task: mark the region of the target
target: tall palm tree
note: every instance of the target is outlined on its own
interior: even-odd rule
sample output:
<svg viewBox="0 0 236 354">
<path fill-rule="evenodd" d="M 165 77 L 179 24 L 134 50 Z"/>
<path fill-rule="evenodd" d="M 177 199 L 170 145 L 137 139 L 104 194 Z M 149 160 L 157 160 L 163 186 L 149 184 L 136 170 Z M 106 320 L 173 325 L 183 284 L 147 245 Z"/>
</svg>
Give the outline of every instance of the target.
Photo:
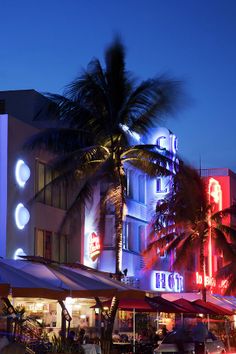
<svg viewBox="0 0 236 354">
<path fill-rule="evenodd" d="M 126 185 L 125 166 L 132 166 L 141 170 L 151 176 L 168 173 L 164 166 L 168 158 L 161 155 L 154 145 L 145 145 L 135 141 L 135 137 L 146 135 L 150 128 L 155 128 L 161 123 L 160 118 L 169 113 L 176 107 L 179 83 L 175 81 L 162 78 L 147 80 L 136 86 L 131 76 L 125 69 L 125 55 L 124 48 L 119 40 L 115 40 L 113 44 L 107 49 L 105 56 L 105 70 L 96 58 L 90 62 L 87 69 L 66 88 L 65 95 L 48 94 L 49 99 L 54 103 L 55 120 L 49 123 L 55 126 L 32 137 L 26 144 L 27 148 L 35 149 L 43 148 L 57 155 L 52 164 L 59 173 L 52 183 L 59 183 L 70 179 L 76 181 L 77 195 L 69 207 L 66 215 L 67 219 L 85 199 L 92 196 L 91 189 L 95 181 L 106 182 L 108 186 L 103 201 L 112 203 L 115 207 L 116 227 L 116 271 L 118 275 L 121 269 L 122 231 L 126 193 Z"/>
<path fill-rule="evenodd" d="M 157 205 L 156 214 L 151 226 L 150 239 L 149 245 L 145 251 L 144 256 L 147 261 L 147 267 L 150 267 L 159 258 L 160 254 L 157 250 L 165 251 L 169 254 L 175 251 L 175 260 L 171 265 L 172 269 L 183 270 L 186 265 L 190 260 L 192 255 L 199 251 L 199 270 L 204 279 L 205 270 L 206 248 L 210 237 L 218 249 L 223 251 L 225 259 L 232 259 L 233 255 L 233 250 L 229 243 L 229 237 L 236 239 L 236 230 L 228 226 L 223 224 L 225 216 L 229 214 L 235 214 L 236 210 L 235 205 L 222 211 L 214 212 L 213 204 L 209 204 L 208 197 L 205 184 L 196 170 L 184 164 L 180 164 L 179 171 L 173 179 L 173 185 L 172 192 L 163 200 Z M 205 300 L 206 294 L 206 290 L 203 279 L 203 297 Z"/>
<path fill-rule="evenodd" d="M 115 212 L 116 254 L 116 274 L 118 278 L 121 273 L 122 265 L 122 226 L 126 208 L 126 180 L 125 169 L 129 166 L 139 169 L 150 176 L 163 175 L 170 173 L 165 167 L 168 160 L 167 156 L 162 155 L 156 146 L 144 144 L 137 140 L 139 136 L 146 136 L 151 128 L 155 128 L 162 123 L 161 119 L 176 109 L 181 90 L 179 82 L 162 77 L 147 80 L 137 84 L 130 73 L 125 70 L 125 48 L 119 39 L 115 39 L 111 46 L 105 51 L 105 69 L 98 59 L 93 59 L 89 64 L 86 70 L 70 84 L 66 88 L 64 95 L 48 94 L 48 98 L 53 102 L 54 115 L 50 115 L 50 128 L 43 131 L 30 139 L 26 144 L 27 149 L 46 149 L 57 156 L 52 162 L 53 167 L 59 172 L 56 178 L 50 183 L 58 184 L 67 182 L 71 186 L 76 186 L 76 195 L 68 208 L 65 221 L 78 210 L 78 206 L 92 199 L 92 187 L 98 181 L 107 185 L 105 193 L 101 201 L 101 207 L 99 211 L 99 222 L 101 235 L 104 230 L 104 217 L 108 202 L 113 205 Z"/>
</svg>

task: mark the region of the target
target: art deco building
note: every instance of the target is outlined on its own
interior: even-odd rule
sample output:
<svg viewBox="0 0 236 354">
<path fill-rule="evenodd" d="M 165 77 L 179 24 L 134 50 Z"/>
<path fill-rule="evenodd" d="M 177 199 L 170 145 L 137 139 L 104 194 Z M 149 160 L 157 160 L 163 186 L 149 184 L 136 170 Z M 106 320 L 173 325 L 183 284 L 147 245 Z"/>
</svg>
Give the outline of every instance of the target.
<svg viewBox="0 0 236 354">
<path fill-rule="evenodd" d="M 65 188 L 57 189 L 49 187 L 34 200 L 35 194 L 51 181 L 56 172 L 52 170 L 49 163 L 51 158 L 46 152 L 38 151 L 29 152 L 22 149 L 24 143 L 35 133 L 44 127 L 42 118 L 47 114 L 48 100 L 41 94 L 33 90 L 21 90 L 0 92 L 0 179 L 1 207 L 0 256 L 10 258 L 16 258 L 23 254 L 43 257 L 61 262 L 77 262 L 111 273 L 115 271 L 114 226 L 114 217 L 112 207 L 107 213 L 105 223 L 105 234 L 101 252 L 100 239 L 95 218 L 95 209 L 103 192 L 103 186 L 99 183 L 94 186 L 94 204 L 87 208 L 81 208 L 75 220 L 72 220 L 62 235 L 58 233 L 69 202 L 69 193 Z M 182 277 L 178 274 L 168 273 L 168 257 L 164 254 L 157 268 L 144 274 L 141 252 L 147 245 L 147 226 L 153 215 L 156 203 L 168 193 L 170 186 L 170 177 L 158 177 L 152 180 L 146 175 L 127 166 L 127 216 L 123 226 L 123 258 L 122 269 L 127 270 L 126 282 L 135 286 L 155 291 L 180 291 L 182 287 Z M 148 143 L 154 144 L 162 154 L 166 154 L 175 162 L 177 150 L 177 139 L 167 128 L 161 128 L 153 133 Z M 139 139 L 140 144 L 143 140 L 137 136 L 133 139 Z M 169 169 L 173 171 L 174 167 L 170 164 Z"/>
</svg>

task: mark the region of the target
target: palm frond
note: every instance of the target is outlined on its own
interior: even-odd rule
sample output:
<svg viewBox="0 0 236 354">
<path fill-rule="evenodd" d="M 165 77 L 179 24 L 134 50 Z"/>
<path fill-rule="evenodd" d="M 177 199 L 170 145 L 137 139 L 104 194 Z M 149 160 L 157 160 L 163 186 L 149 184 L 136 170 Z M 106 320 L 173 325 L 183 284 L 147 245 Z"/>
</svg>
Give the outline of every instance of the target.
<svg viewBox="0 0 236 354">
<path fill-rule="evenodd" d="M 81 147 L 87 146 L 90 142 L 90 137 L 87 131 L 80 131 L 75 129 L 65 128 L 50 128 L 34 135 L 27 140 L 23 146 L 24 150 L 45 150 L 49 151 L 54 154 L 64 154 L 76 150 Z"/>
<path fill-rule="evenodd" d="M 84 207 L 90 203 L 92 203 L 93 197 L 93 189 L 91 185 L 87 182 L 82 186 L 77 194 L 73 199 L 73 201 L 68 208 L 64 217 L 60 225 L 58 233 L 62 234 L 67 231 L 66 229 L 73 218 L 78 218 L 78 215 L 81 216 L 82 211 Z"/>
<path fill-rule="evenodd" d="M 163 118 L 174 111 L 178 105 L 179 99 L 181 95 L 181 86 L 180 82 L 162 77 L 159 78 L 145 81 L 138 86 L 131 96 L 127 103 L 127 107 L 123 114 L 126 118 L 126 121 L 131 130 L 139 134 L 145 134 L 152 128 L 154 128 L 163 124 Z"/>
<path fill-rule="evenodd" d="M 219 223 L 218 225 L 217 223 L 217 228 L 226 236 L 224 237 L 228 237 L 229 241 L 236 242 L 236 229 L 234 227 L 226 225 Z"/>
</svg>

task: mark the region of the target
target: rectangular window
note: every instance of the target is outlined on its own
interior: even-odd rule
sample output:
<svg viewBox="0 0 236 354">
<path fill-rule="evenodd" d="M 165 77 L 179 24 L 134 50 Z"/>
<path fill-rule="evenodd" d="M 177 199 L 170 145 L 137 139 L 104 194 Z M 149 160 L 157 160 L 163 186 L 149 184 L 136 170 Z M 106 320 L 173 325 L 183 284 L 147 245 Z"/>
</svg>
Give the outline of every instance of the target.
<svg viewBox="0 0 236 354">
<path fill-rule="evenodd" d="M 124 222 L 123 227 L 123 240 L 122 244 L 123 248 L 124 249 L 128 250 L 129 234 L 129 224 L 128 222 Z"/>
<path fill-rule="evenodd" d="M 52 173 L 51 169 L 46 166 L 45 167 L 45 187 L 46 185 L 45 194 L 45 204 L 50 205 L 52 205 L 52 185 L 50 183 L 52 180 Z"/>
<path fill-rule="evenodd" d="M 53 261 L 66 262 L 67 260 L 67 236 L 65 235 L 59 235 L 50 231 L 41 230 L 36 228 L 35 233 L 35 256 L 39 256 L 48 259 L 55 260 Z"/>
<path fill-rule="evenodd" d="M 40 192 L 38 199 L 38 201 L 43 203 L 57 208 L 66 209 L 67 207 L 67 188 L 64 182 L 58 183 L 50 184 L 50 182 L 57 178 L 60 174 L 56 171 L 53 171 L 51 167 L 41 162 L 37 161 L 36 166 L 36 193 Z"/>
<path fill-rule="evenodd" d="M 145 226 L 144 225 L 140 225 L 138 228 L 138 252 L 142 252 L 146 247 L 145 229 Z"/>
<path fill-rule="evenodd" d="M 163 177 L 157 177 L 156 180 L 156 193 L 167 193 L 168 191 L 167 185 L 166 187 L 165 185 L 165 181 Z"/>
<path fill-rule="evenodd" d="M 44 234 L 44 258 L 48 259 L 52 259 L 52 232 L 46 231 Z"/>
<path fill-rule="evenodd" d="M 36 230 L 35 235 L 35 255 L 40 257 L 44 257 L 44 234 L 43 230 Z"/>
<path fill-rule="evenodd" d="M 67 236 L 65 235 L 61 235 L 59 239 L 60 241 L 59 247 L 60 253 L 59 252 L 60 256 L 60 260 L 58 260 L 62 263 L 68 262 L 67 261 Z"/>
<path fill-rule="evenodd" d="M 36 167 L 37 178 L 36 183 L 36 193 L 40 192 L 39 199 L 37 199 L 41 202 L 44 202 L 45 197 L 45 192 L 43 188 L 44 188 L 45 184 L 45 176 L 44 178 L 45 170 L 45 165 L 41 163 L 38 163 Z"/>
<path fill-rule="evenodd" d="M 134 199 L 134 171 L 130 170 L 128 170 L 127 173 L 127 195 L 129 198 Z"/>
<path fill-rule="evenodd" d="M 146 180 L 144 175 L 139 175 L 138 180 L 139 196 L 139 202 L 144 203 L 145 203 L 145 198 L 146 192 L 145 194 L 146 188 Z"/>
</svg>

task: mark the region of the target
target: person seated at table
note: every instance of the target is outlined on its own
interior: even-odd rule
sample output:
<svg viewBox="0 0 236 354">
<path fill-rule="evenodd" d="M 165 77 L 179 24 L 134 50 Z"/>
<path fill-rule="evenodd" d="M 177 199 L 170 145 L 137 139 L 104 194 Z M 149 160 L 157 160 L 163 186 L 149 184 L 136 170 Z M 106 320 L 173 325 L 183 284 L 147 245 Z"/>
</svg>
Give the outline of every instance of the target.
<svg viewBox="0 0 236 354">
<path fill-rule="evenodd" d="M 79 332 L 78 338 L 78 342 L 81 344 L 84 344 L 85 342 L 85 334 L 86 332 L 84 328 L 81 328 Z"/>
<path fill-rule="evenodd" d="M 127 342 L 125 343 L 129 342 L 129 339 L 127 334 L 121 334 L 120 337 L 120 341 L 123 342 Z"/>
<path fill-rule="evenodd" d="M 120 342 L 121 338 L 120 334 L 119 336 L 119 331 L 118 330 L 114 330 L 114 334 L 113 332 L 112 337 L 113 342 Z"/>
<path fill-rule="evenodd" d="M 138 336 L 138 341 L 141 343 L 149 343 L 150 341 L 150 336 L 147 329 L 142 330 L 141 332 Z"/>
</svg>

